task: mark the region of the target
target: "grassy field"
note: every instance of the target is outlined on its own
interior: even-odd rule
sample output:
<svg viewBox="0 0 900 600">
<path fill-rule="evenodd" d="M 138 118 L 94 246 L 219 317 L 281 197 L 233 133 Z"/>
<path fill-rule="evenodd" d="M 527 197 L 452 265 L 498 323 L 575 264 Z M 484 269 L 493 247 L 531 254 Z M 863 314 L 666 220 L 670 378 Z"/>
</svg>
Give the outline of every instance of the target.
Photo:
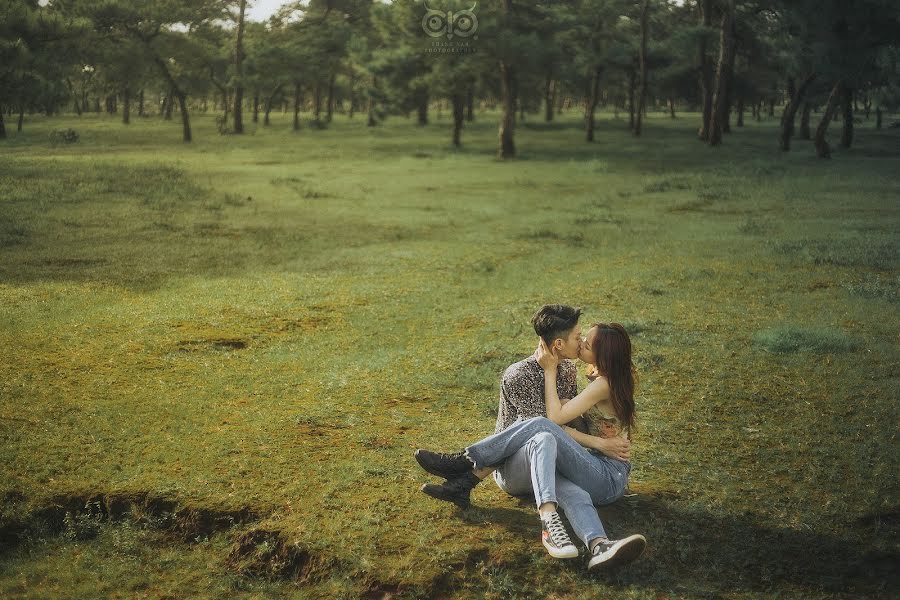
<svg viewBox="0 0 900 600">
<path fill-rule="evenodd" d="M 290 132 L 288 114 L 242 137 L 216 135 L 212 116 L 194 116 L 195 144 L 182 145 L 178 123 L 141 118 L 127 128 L 111 117 L 32 119 L 0 149 L 0 597 L 231 597 L 650 598 L 886 597 L 898 593 L 898 303 L 900 288 L 900 132 L 860 124 L 855 147 L 817 161 L 809 142 L 795 141 L 793 153 L 778 155 L 774 120 L 749 123 L 714 150 L 694 140 L 695 114 L 674 120 L 651 114 L 643 139 L 631 138 L 623 121 L 603 114 L 594 144 L 585 144 L 575 112 L 548 126 L 532 116 L 517 130 L 518 160 L 495 162 L 496 115 L 482 114 L 464 130 L 462 150 L 452 149 L 447 114 L 422 130 L 398 117 L 373 130 L 341 116 L 327 129 Z M 475 490 L 472 509 L 461 511 L 426 498 L 417 489 L 429 479 L 411 459 L 416 446 L 451 450 L 493 431 L 499 377 L 505 367 L 534 350 L 529 318 L 538 305 L 556 301 L 583 306 L 589 320 L 621 321 L 632 332 L 640 389 L 630 497 L 600 511 L 611 534 L 645 533 L 650 545 L 642 560 L 613 575 L 587 575 L 582 561 L 555 561 L 541 548 L 535 511 L 489 482 Z M 70 126 L 81 135 L 74 145 L 51 141 L 50 131 Z"/>
</svg>

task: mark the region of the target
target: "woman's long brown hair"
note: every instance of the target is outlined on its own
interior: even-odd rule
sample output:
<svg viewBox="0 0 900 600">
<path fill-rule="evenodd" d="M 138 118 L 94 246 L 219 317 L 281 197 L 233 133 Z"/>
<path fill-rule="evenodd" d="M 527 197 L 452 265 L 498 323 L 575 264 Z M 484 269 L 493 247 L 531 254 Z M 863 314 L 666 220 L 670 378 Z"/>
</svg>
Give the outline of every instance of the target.
<svg viewBox="0 0 900 600">
<path fill-rule="evenodd" d="M 610 400 L 617 416 L 630 439 L 632 431 L 635 427 L 635 413 L 634 390 L 635 386 L 634 367 L 632 360 L 632 349 L 630 339 L 624 327 L 617 323 L 596 323 L 591 327 L 597 327 L 598 331 L 593 341 L 592 350 L 596 359 L 596 367 L 599 373 L 606 377 L 610 390 Z"/>
</svg>

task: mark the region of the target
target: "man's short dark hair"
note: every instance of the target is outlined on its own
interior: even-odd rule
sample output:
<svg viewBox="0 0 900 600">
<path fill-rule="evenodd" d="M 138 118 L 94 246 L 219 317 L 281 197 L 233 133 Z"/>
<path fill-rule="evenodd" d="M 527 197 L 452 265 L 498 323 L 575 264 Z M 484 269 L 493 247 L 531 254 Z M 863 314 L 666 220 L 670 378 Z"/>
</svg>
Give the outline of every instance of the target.
<svg viewBox="0 0 900 600">
<path fill-rule="evenodd" d="M 541 307 L 534 315 L 532 319 L 532 324 L 536 333 L 541 337 L 548 346 L 552 345 L 553 340 L 565 337 L 568 332 L 576 326 L 582 313 L 582 309 L 560 304 L 549 304 Z"/>
</svg>

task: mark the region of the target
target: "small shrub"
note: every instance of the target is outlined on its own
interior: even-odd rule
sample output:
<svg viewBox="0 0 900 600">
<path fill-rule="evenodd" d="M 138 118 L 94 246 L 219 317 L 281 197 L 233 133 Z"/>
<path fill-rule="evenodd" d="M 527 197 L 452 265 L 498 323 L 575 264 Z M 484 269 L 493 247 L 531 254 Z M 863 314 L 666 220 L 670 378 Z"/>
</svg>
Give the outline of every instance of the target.
<svg viewBox="0 0 900 600">
<path fill-rule="evenodd" d="M 894 302 L 900 301 L 900 275 L 892 278 L 882 279 L 876 275 L 870 273 L 866 275 L 862 281 L 846 283 L 842 286 L 852 294 L 866 298 L 876 298 L 888 300 Z"/>
<path fill-rule="evenodd" d="M 781 354 L 805 351 L 822 354 L 847 352 L 855 350 L 858 346 L 857 342 L 842 331 L 823 327 L 807 328 L 790 325 L 785 325 L 761 331 L 754 335 L 754 342 L 762 346 L 768 351 Z"/>
<path fill-rule="evenodd" d="M 556 241 L 564 243 L 568 245 L 577 246 L 583 245 L 585 241 L 584 234 L 580 232 L 568 233 L 562 233 L 548 229 L 542 229 L 538 230 L 534 230 L 519 236 L 520 239 L 545 242 Z"/>
<path fill-rule="evenodd" d="M 55 144 L 60 143 L 74 143 L 78 141 L 79 137 L 78 133 L 74 130 L 70 128 L 65 129 L 55 130 L 50 133 L 50 141 Z"/>
<path fill-rule="evenodd" d="M 891 243 L 857 239 L 838 239 L 834 240 L 812 240 L 779 242 L 772 245 L 772 249 L 777 253 L 787 255 L 796 255 L 812 262 L 817 265 L 852 266 L 859 266 L 883 270 L 895 268 L 900 257 L 896 245 Z"/>
<path fill-rule="evenodd" d="M 659 193 L 678 190 L 687 190 L 693 188 L 690 182 L 682 178 L 672 178 L 670 179 L 663 179 L 645 185 L 643 191 L 646 193 Z"/>
<path fill-rule="evenodd" d="M 830 243 L 822 242 L 813 245 L 811 252 L 815 264 L 828 264 L 840 266 L 864 266 L 879 269 L 893 268 L 898 263 L 898 254 L 897 247 L 891 243 L 880 243 L 862 240 L 843 240 Z"/>
<path fill-rule="evenodd" d="M 94 503 L 88 502 L 85 506 L 85 512 L 76 512 L 66 511 L 63 521 L 63 532 L 64 537 L 72 541 L 81 541 L 90 540 L 96 538 L 99 533 L 101 524 L 103 517 L 98 503 Z"/>
<path fill-rule="evenodd" d="M 755 219 L 749 216 L 744 222 L 739 225 L 738 230 L 740 233 L 748 235 L 762 235 L 766 234 L 772 230 L 772 225 L 769 221 Z"/>
<path fill-rule="evenodd" d="M 633 336 L 645 331 L 649 329 L 650 327 L 646 322 L 642 321 L 637 321 L 625 320 L 621 322 L 629 336 Z"/>
<path fill-rule="evenodd" d="M 224 135 L 229 133 L 228 121 L 225 117 L 220 115 L 215 117 L 215 125 L 217 130 L 220 135 Z"/>
</svg>

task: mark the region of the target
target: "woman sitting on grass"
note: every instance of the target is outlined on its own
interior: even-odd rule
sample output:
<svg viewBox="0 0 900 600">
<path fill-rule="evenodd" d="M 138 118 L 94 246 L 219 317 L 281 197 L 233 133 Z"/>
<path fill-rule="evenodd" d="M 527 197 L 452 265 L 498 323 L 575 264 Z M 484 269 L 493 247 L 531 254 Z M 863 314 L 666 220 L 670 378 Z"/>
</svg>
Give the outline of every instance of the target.
<svg viewBox="0 0 900 600">
<path fill-rule="evenodd" d="M 446 455 L 420 450 L 415 454 L 419 464 L 429 472 L 448 479 L 443 485 L 423 485 L 423 491 L 436 498 L 455 501 L 461 489 L 467 493 L 498 465 L 525 447 L 530 476 L 515 484 L 502 486 L 508 492 L 517 495 L 533 491 L 542 523 L 542 542 L 552 556 L 559 558 L 575 558 L 579 552 L 569 538 L 557 512 L 557 488 L 564 485 L 580 487 L 584 500 L 567 510 L 567 518 L 589 551 L 588 570 L 624 564 L 639 557 L 647 542 L 642 535 L 633 535 L 617 541 L 608 539 L 594 505 L 611 504 L 623 495 L 631 468 L 629 442 L 635 416 L 633 368 L 629 335 L 621 325 L 600 323 L 592 326 L 579 354 L 582 359 L 594 367 L 596 376 L 582 392 L 564 404 L 558 398 L 556 377 L 559 358 L 542 340 L 535 356 L 544 370 L 544 394 L 547 418 L 539 417 L 517 422 L 506 429 L 469 446 L 457 455 Z M 598 437 L 597 449 L 585 449 L 560 427 L 580 416 L 586 417 L 590 434 Z M 611 426 L 616 432 L 609 438 L 605 428 Z"/>
</svg>

